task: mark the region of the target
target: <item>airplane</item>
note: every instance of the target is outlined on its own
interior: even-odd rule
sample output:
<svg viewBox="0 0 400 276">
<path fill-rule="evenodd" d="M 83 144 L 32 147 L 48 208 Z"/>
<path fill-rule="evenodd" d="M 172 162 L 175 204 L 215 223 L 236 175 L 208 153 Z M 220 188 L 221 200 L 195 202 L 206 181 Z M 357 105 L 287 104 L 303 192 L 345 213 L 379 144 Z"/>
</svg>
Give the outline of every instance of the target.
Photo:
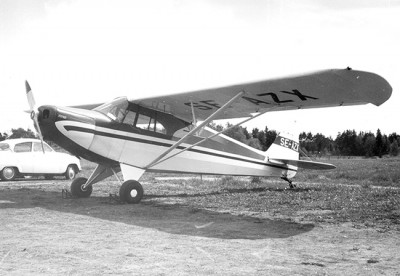
<svg viewBox="0 0 400 276">
<path fill-rule="evenodd" d="M 379 106 L 390 98 L 392 91 L 390 84 L 382 77 L 373 73 L 348 69 L 331 69 L 300 75 L 253 82 L 197 91 L 135 99 L 120 97 L 106 103 L 67 107 L 44 105 L 37 108 L 30 85 L 25 81 L 27 95 L 31 116 L 40 138 L 52 141 L 76 156 L 98 164 L 88 179 L 81 177 L 77 178 L 71 183 L 70 190 L 73 196 L 82 198 L 91 196 L 94 184 L 114 174 L 121 184 L 119 192 L 120 200 L 127 203 L 139 203 L 145 191 L 139 181 L 144 172 L 190 173 L 196 174 L 271 177 L 283 178 L 293 188 L 292 180 L 299 168 L 310 169 L 332 169 L 336 167 L 330 164 L 299 159 L 299 137 L 289 133 L 281 132 L 266 152 L 250 147 L 208 127 L 213 120 L 242 118 L 234 127 L 247 122 L 269 112 L 302 109 L 366 104 L 370 103 Z M 116 174 L 121 171 L 123 180 Z"/>
</svg>

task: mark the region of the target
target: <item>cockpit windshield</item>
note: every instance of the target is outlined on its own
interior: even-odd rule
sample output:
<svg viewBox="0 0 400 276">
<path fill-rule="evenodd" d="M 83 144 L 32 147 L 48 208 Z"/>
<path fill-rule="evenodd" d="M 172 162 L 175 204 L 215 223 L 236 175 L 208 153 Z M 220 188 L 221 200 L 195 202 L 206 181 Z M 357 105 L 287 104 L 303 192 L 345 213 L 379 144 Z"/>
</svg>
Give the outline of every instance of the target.
<svg viewBox="0 0 400 276">
<path fill-rule="evenodd" d="M 125 117 L 127 113 L 127 109 L 129 105 L 129 102 L 126 97 L 119 97 L 121 98 L 117 98 L 110 102 L 104 104 L 95 108 L 94 110 L 98 111 L 104 114 L 113 120 L 113 121 L 122 122 Z"/>
</svg>

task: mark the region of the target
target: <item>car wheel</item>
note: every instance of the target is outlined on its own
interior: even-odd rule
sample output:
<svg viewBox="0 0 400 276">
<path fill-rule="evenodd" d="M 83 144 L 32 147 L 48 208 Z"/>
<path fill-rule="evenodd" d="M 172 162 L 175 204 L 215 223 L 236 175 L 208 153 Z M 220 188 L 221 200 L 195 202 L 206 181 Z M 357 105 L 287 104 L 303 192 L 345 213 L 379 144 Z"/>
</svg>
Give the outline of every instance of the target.
<svg viewBox="0 0 400 276">
<path fill-rule="evenodd" d="M 66 179 L 71 180 L 75 178 L 76 177 L 76 173 L 75 169 L 73 165 L 69 165 L 66 170 L 65 175 Z"/>
<path fill-rule="evenodd" d="M 11 181 L 15 179 L 17 172 L 15 168 L 13 167 L 5 167 L 1 172 L 0 177 L 5 181 Z"/>
</svg>

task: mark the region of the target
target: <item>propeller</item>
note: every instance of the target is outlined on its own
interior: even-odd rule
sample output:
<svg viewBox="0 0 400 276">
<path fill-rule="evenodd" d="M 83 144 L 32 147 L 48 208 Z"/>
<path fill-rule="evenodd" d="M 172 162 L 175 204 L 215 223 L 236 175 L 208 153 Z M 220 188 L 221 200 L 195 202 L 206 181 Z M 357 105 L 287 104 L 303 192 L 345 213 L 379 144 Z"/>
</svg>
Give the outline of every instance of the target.
<svg viewBox="0 0 400 276">
<path fill-rule="evenodd" d="M 34 98 L 33 93 L 29 84 L 27 81 L 25 81 L 26 91 L 27 98 L 30 109 L 29 111 L 31 119 L 33 120 L 34 124 L 34 126 L 38 134 L 41 141 L 41 144 L 43 153 L 45 153 L 43 137 L 40 129 L 38 121 L 38 117 L 39 113 L 36 107 L 36 103 Z"/>
</svg>

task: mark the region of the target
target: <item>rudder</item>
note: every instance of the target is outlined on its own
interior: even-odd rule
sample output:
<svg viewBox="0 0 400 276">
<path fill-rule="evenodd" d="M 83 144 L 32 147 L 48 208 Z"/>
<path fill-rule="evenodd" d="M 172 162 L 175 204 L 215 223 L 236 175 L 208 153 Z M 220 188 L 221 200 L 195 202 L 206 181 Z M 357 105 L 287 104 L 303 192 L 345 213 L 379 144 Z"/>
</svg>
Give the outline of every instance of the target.
<svg viewBox="0 0 400 276">
<path fill-rule="evenodd" d="M 280 132 L 277 136 L 273 143 L 267 150 L 265 153 L 266 155 L 266 159 L 273 158 L 299 160 L 299 140 L 298 136 L 290 133 Z"/>
</svg>

